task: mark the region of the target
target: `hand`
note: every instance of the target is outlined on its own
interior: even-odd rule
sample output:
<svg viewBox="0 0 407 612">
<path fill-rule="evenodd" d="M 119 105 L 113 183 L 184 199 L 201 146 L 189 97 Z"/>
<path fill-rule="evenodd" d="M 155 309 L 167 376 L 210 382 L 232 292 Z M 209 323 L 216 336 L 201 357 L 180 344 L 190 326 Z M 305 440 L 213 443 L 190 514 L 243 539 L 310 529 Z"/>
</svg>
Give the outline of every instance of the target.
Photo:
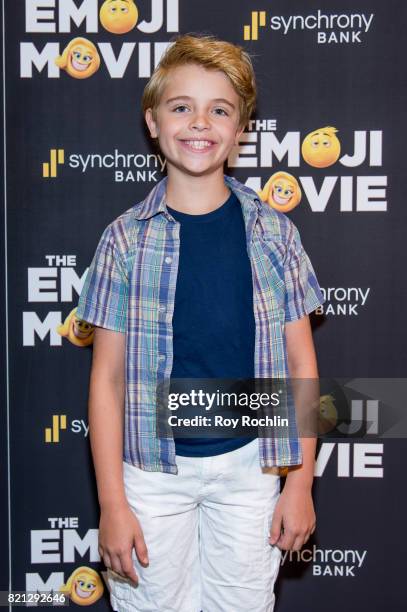
<svg viewBox="0 0 407 612">
<path fill-rule="evenodd" d="M 148 553 L 140 523 L 128 504 L 124 504 L 118 508 L 112 508 L 102 509 L 101 513 L 99 529 L 99 553 L 105 564 L 106 568 L 111 569 L 125 578 L 129 578 L 136 584 L 138 584 L 138 577 L 133 565 L 132 554 L 132 549 L 134 545 L 139 562 L 144 566 L 148 566 Z"/>
<path fill-rule="evenodd" d="M 290 486 L 287 481 L 276 505 L 273 515 L 269 540 L 270 544 L 276 545 L 283 550 L 300 550 L 315 530 L 316 524 L 316 519 L 310 487 L 306 487 Z"/>
</svg>

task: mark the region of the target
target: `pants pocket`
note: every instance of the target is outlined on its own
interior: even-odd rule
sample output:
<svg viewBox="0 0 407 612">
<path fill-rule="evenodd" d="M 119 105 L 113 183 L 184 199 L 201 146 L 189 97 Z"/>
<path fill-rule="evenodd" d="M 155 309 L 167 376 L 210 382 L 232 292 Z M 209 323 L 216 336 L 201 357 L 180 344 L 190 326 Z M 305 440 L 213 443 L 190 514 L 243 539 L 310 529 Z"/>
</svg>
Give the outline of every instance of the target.
<svg viewBox="0 0 407 612">
<path fill-rule="evenodd" d="M 127 602 L 131 600 L 131 590 L 130 581 L 124 578 L 115 572 L 108 568 L 107 571 L 107 578 L 110 592 L 116 599 Z"/>
</svg>

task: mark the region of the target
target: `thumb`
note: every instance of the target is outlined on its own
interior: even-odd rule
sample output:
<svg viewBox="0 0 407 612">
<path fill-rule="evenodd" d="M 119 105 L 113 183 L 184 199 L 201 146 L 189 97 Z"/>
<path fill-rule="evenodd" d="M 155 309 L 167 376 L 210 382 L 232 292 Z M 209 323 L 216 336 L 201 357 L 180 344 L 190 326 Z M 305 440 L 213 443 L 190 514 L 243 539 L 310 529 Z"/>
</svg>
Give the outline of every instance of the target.
<svg viewBox="0 0 407 612">
<path fill-rule="evenodd" d="M 279 513 L 275 512 L 273 516 L 270 532 L 269 539 L 270 544 L 274 545 L 279 539 L 281 535 L 282 527 L 282 515 Z"/>
</svg>

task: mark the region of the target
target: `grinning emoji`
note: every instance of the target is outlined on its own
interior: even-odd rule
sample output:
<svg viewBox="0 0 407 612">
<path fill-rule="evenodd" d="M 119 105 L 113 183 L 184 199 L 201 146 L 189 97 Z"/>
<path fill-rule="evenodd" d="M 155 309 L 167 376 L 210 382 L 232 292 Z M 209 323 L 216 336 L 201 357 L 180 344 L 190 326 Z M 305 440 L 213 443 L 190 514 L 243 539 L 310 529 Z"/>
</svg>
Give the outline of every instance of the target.
<svg viewBox="0 0 407 612">
<path fill-rule="evenodd" d="M 319 168 L 325 168 L 334 164 L 338 159 L 340 155 L 341 146 L 336 134 L 337 130 L 336 128 L 327 126 L 328 127 L 321 128 L 307 135 L 303 141 L 301 149 L 302 155 L 305 161 L 311 166 Z"/>
<path fill-rule="evenodd" d="M 138 9 L 132 0 L 105 0 L 101 7 L 99 15 L 102 26 L 108 31 L 115 34 L 123 34 L 128 32 L 134 28 L 137 22 L 138 16 Z"/>
<path fill-rule="evenodd" d="M 90 567 L 83 566 L 76 569 L 67 580 L 66 584 L 62 585 L 59 591 L 66 594 L 73 602 L 79 605 L 92 605 L 102 596 L 104 589 L 102 581 L 98 573 Z"/>
<path fill-rule="evenodd" d="M 62 55 L 57 57 L 55 61 L 56 65 L 61 69 L 65 70 L 71 76 L 77 79 L 84 79 L 93 75 L 98 69 L 100 65 L 100 58 L 97 50 L 94 44 L 90 41 L 81 37 L 77 37 L 69 42 Z"/>
<path fill-rule="evenodd" d="M 280 171 L 273 174 L 269 179 L 262 190 L 258 194 L 261 199 L 275 209 L 281 212 L 287 212 L 292 210 L 301 202 L 302 193 L 297 180 L 294 176 L 282 171 Z"/>
<path fill-rule="evenodd" d="M 66 318 L 63 324 L 62 324 L 57 327 L 57 333 L 66 338 L 75 345 L 83 347 L 92 344 L 93 340 L 95 326 L 94 326 L 87 322 L 76 317 L 77 306 L 75 307 Z"/>
</svg>

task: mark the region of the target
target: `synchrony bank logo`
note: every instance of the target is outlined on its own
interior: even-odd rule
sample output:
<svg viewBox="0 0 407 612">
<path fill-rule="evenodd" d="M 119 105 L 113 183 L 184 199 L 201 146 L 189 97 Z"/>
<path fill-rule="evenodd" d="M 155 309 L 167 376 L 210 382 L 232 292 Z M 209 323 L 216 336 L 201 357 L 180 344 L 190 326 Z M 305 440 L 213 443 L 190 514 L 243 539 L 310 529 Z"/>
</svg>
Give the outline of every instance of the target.
<svg viewBox="0 0 407 612">
<path fill-rule="evenodd" d="M 357 573 L 362 567 L 366 559 L 367 550 L 351 549 L 328 549 L 320 548 L 314 545 L 310 548 L 304 548 L 299 551 L 283 551 L 281 565 L 283 566 L 288 562 L 311 564 L 313 575 L 323 577 L 330 576 L 355 577 Z"/>
<path fill-rule="evenodd" d="M 286 36 L 295 31 L 311 31 L 314 35 L 314 39 L 319 44 L 346 43 L 351 44 L 362 43 L 372 24 L 374 17 L 374 13 L 367 14 L 363 13 L 327 13 L 319 9 L 317 11 L 303 15 L 268 15 L 266 11 L 251 11 L 250 23 L 243 26 L 243 37 L 245 41 L 258 40 L 260 30 L 270 30 Z"/>
<path fill-rule="evenodd" d="M 49 161 L 42 163 L 42 174 L 43 178 L 56 178 L 58 173 L 58 165 L 64 165 L 65 161 L 65 153 L 64 149 L 50 149 L 49 154 Z"/>
<path fill-rule="evenodd" d="M 148 154 L 133 152 L 121 152 L 118 148 L 108 152 L 92 153 L 67 152 L 63 149 L 52 148 L 49 152 L 49 161 L 42 163 L 42 178 L 59 178 L 58 165 L 64 165 L 69 169 L 82 175 L 95 171 L 105 171 L 109 173 L 115 182 L 130 182 L 155 183 L 159 181 L 166 166 L 166 160 L 162 154 Z"/>
<path fill-rule="evenodd" d="M 66 430 L 67 425 L 66 416 L 65 414 L 57 415 L 58 414 L 52 415 L 52 427 L 45 427 L 45 443 L 60 443 L 60 430 Z"/>
<path fill-rule="evenodd" d="M 317 308 L 315 312 L 316 315 L 353 316 L 358 316 L 366 305 L 371 289 L 370 287 L 365 288 L 359 287 L 330 287 L 324 288 L 320 287 L 326 301 L 325 303 Z"/>
<path fill-rule="evenodd" d="M 67 414 L 52 414 L 52 427 L 44 427 L 44 439 L 45 443 L 51 443 L 55 444 L 61 442 L 61 430 L 68 431 L 75 434 L 79 434 L 86 438 L 89 432 L 89 424 L 83 419 L 73 419 L 68 423 Z"/>
</svg>

